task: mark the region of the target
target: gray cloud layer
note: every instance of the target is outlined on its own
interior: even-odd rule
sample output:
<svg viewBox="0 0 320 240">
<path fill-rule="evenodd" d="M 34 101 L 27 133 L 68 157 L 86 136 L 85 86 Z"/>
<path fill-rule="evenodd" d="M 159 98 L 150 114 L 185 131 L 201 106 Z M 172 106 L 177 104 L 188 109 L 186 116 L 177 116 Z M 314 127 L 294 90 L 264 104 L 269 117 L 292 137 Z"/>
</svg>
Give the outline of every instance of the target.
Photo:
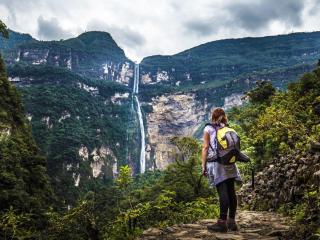
<svg viewBox="0 0 320 240">
<path fill-rule="evenodd" d="M 304 8 L 304 1 L 298 0 L 283 1 L 279 0 L 269 0 L 267 1 L 258 0 L 250 2 L 234 3 L 226 7 L 232 17 L 232 23 L 247 30 L 255 31 L 261 28 L 265 28 L 271 21 L 283 21 L 286 25 L 299 26 L 302 24 L 302 16 L 301 14 Z"/>
<path fill-rule="evenodd" d="M 74 37 L 86 30 L 97 30 L 108 31 L 125 51 L 128 56 L 133 59 L 140 59 L 144 56 L 156 54 L 172 54 L 200 44 L 206 42 L 218 39 L 251 36 L 258 36 L 288 33 L 292 31 L 307 31 L 320 30 L 320 0 L 197 0 L 163 0 L 159 1 L 141 0 L 120 1 L 115 0 L 5 0 L 0 0 L 0 16 L 5 23 L 14 30 L 29 33 L 38 39 L 49 40 Z"/>
<path fill-rule="evenodd" d="M 205 19 L 207 20 L 199 19 L 196 19 L 186 22 L 184 27 L 189 31 L 194 33 L 200 36 L 206 36 L 210 35 L 215 32 L 218 28 L 218 25 L 217 25 L 215 20 L 213 19 Z"/>
<path fill-rule="evenodd" d="M 114 25 L 109 25 L 108 23 L 101 21 L 94 20 L 89 22 L 87 26 L 87 30 L 95 30 L 106 31 L 112 33 L 112 36 L 122 45 L 128 46 L 131 47 L 137 47 L 141 46 L 146 43 L 145 42 L 145 38 L 139 33 L 140 32 L 134 31 L 129 27 L 127 26 L 122 28 Z"/>
<path fill-rule="evenodd" d="M 45 20 L 42 15 L 38 19 L 38 36 L 42 39 L 46 40 L 57 39 L 64 39 L 72 37 L 72 35 L 63 29 L 60 25 L 57 18 L 52 18 L 49 20 Z"/>
<path fill-rule="evenodd" d="M 217 14 L 213 14 L 206 19 L 193 19 L 184 24 L 185 29 L 198 35 L 199 36 L 207 36 L 215 33 L 221 29 L 230 29 L 234 30 L 239 29 L 250 32 L 266 31 L 266 29 L 272 21 L 277 21 L 283 23 L 287 26 L 299 27 L 303 22 L 302 15 L 306 2 L 299 0 L 282 1 L 280 0 L 247 0 L 245 1 L 235 1 L 227 3 L 222 10 L 222 11 Z M 210 8 L 215 9 L 214 4 Z M 318 1 L 320 4 L 320 0 L 316 0 Z"/>
</svg>

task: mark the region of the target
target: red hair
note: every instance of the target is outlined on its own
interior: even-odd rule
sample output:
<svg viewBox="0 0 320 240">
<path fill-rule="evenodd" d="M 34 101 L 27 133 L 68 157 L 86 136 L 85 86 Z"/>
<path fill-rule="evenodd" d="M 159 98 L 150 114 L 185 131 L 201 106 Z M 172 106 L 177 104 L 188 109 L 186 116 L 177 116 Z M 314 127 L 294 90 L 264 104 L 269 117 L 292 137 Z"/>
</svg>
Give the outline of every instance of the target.
<svg viewBox="0 0 320 240">
<path fill-rule="evenodd" d="M 227 124 L 228 122 L 228 120 L 224 110 L 221 108 L 215 108 L 212 114 L 212 123 L 215 124 L 221 124 L 219 123 Z"/>
</svg>

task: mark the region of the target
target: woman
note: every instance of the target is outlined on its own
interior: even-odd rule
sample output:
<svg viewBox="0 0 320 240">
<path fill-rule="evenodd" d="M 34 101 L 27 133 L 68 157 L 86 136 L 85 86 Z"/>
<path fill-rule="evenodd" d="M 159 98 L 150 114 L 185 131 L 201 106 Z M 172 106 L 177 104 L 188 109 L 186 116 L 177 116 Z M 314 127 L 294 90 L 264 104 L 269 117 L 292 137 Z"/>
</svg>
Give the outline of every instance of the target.
<svg viewBox="0 0 320 240">
<path fill-rule="evenodd" d="M 212 124 L 205 127 L 204 132 L 204 141 L 202 153 L 202 175 L 208 176 L 210 185 L 216 187 L 219 196 L 220 210 L 220 216 L 216 224 L 208 227 L 208 229 L 212 231 L 227 232 L 228 229 L 233 231 L 237 231 L 237 226 L 235 220 L 236 211 L 237 205 L 237 199 L 235 191 L 235 181 L 241 181 L 239 171 L 236 164 L 228 165 L 223 165 L 215 161 L 209 161 L 217 154 L 217 150 L 216 129 L 222 128 L 228 124 L 227 116 L 222 108 L 215 108 L 212 114 Z"/>
</svg>

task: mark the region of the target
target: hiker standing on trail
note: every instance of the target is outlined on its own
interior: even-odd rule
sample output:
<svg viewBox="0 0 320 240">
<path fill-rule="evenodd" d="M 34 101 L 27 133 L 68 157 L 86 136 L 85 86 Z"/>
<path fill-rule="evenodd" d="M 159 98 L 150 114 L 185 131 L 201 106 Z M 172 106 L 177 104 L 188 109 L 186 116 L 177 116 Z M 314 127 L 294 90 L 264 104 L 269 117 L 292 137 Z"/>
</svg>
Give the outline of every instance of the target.
<svg viewBox="0 0 320 240">
<path fill-rule="evenodd" d="M 227 232 L 228 230 L 236 231 L 237 227 L 235 219 L 237 204 L 237 199 L 235 191 L 235 181 L 242 181 L 234 158 L 230 158 L 230 163 L 226 164 L 220 163 L 220 159 L 218 150 L 220 141 L 224 140 L 229 143 L 228 137 L 226 131 L 236 134 L 234 130 L 228 127 L 228 120 L 224 110 L 221 108 L 215 108 L 212 114 L 212 123 L 206 125 L 204 129 L 204 140 L 202 154 L 202 174 L 208 177 L 210 185 L 216 187 L 219 196 L 220 210 L 220 216 L 216 224 L 207 227 L 210 231 Z M 231 135 L 230 142 L 234 142 L 234 139 Z M 224 132 L 225 135 L 222 138 L 220 132 Z M 239 142 L 239 149 L 240 147 L 240 140 Z"/>
</svg>

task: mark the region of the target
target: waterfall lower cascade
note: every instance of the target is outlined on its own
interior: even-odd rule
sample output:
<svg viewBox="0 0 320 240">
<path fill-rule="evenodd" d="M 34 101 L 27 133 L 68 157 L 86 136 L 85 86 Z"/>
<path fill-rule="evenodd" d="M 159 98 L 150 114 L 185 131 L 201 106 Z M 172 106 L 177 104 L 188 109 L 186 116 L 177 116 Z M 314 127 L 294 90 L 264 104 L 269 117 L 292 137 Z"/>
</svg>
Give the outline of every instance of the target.
<svg viewBox="0 0 320 240">
<path fill-rule="evenodd" d="M 139 64 L 135 64 L 134 69 L 134 75 L 133 94 L 134 100 L 136 101 L 137 107 L 137 111 L 139 122 L 140 131 L 141 135 L 141 141 L 140 160 L 140 173 L 144 173 L 145 171 L 145 132 L 143 118 L 142 114 L 141 109 L 140 103 L 137 94 L 138 94 L 139 86 Z M 132 102 L 132 108 L 133 106 L 133 100 Z"/>
</svg>

